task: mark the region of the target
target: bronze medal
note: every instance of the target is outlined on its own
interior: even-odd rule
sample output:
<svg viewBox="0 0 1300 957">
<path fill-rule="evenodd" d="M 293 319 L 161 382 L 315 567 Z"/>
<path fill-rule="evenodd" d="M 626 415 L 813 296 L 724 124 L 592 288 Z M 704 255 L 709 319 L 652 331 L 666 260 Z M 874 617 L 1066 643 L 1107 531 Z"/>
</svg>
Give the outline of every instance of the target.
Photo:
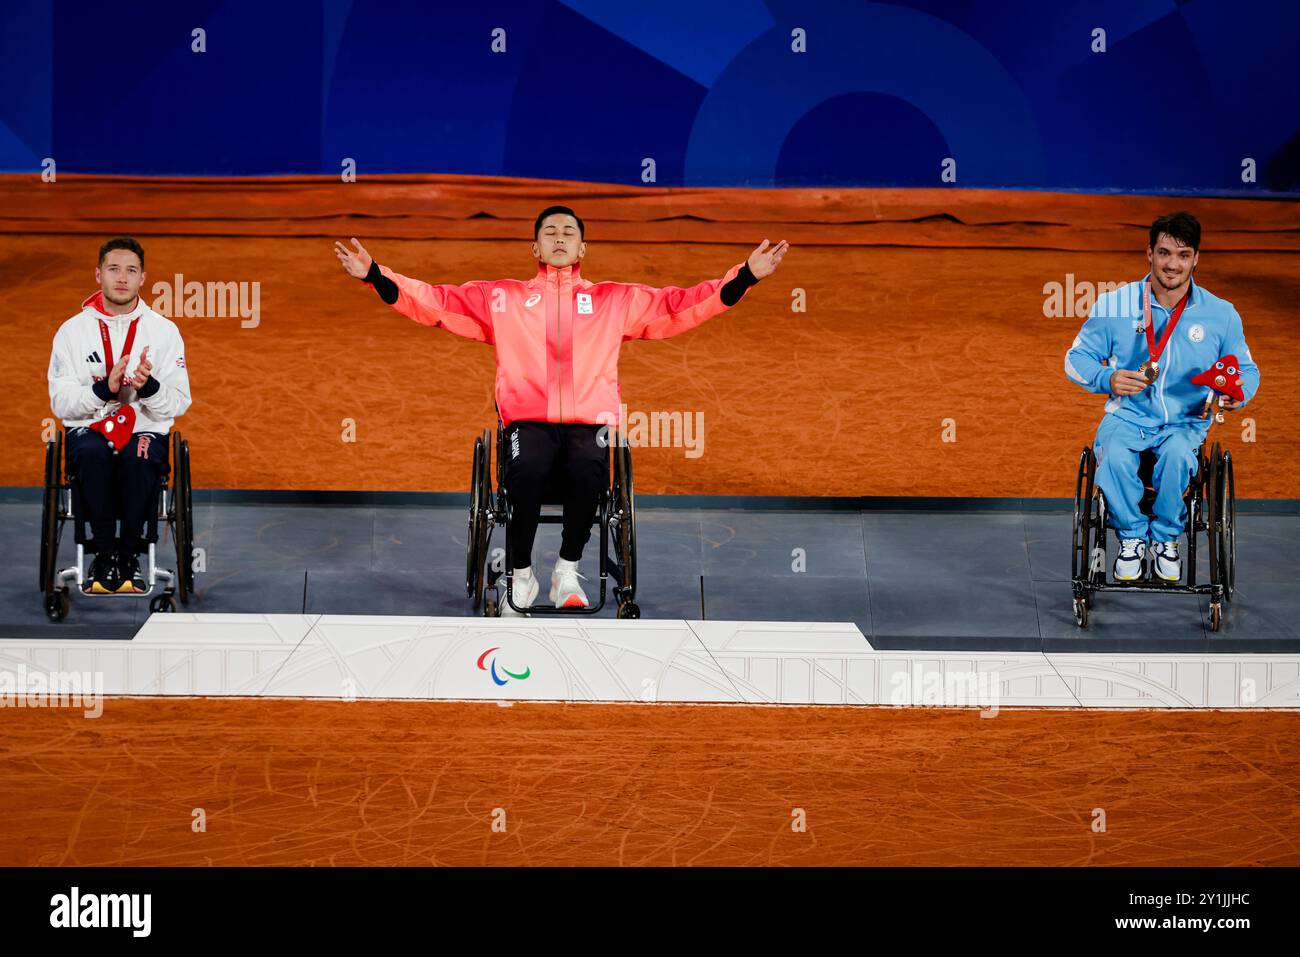
<svg viewBox="0 0 1300 957">
<path fill-rule="evenodd" d="M 1158 377 L 1159 371 L 1158 363 L 1153 361 L 1149 361 L 1141 364 L 1138 370 L 1143 376 L 1148 383 L 1154 383 Z"/>
</svg>

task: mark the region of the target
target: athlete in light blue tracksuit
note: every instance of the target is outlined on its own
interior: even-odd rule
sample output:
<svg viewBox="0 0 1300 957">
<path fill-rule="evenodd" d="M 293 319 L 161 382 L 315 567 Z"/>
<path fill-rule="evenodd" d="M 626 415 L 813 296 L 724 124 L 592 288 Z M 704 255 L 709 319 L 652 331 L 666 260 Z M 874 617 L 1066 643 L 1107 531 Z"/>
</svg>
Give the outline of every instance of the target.
<svg viewBox="0 0 1300 957">
<path fill-rule="evenodd" d="M 1116 580 L 1134 580 L 1142 576 L 1148 541 L 1153 543 L 1156 576 L 1171 582 L 1182 578 L 1177 543 L 1186 526 L 1185 488 L 1198 466 L 1196 454 L 1212 420 L 1199 418 L 1208 390 L 1189 381 L 1227 353 L 1238 357 L 1244 403 L 1224 398 L 1222 408 L 1241 408 L 1257 391 L 1261 377 L 1244 337 L 1242 321 L 1234 306 L 1194 283 L 1192 275 L 1199 257 L 1200 225 L 1189 213 L 1177 213 L 1157 219 L 1150 229 L 1148 255 L 1152 270 L 1141 280 L 1100 295 L 1065 359 L 1066 376 L 1089 391 L 1110 394 L 1093 446 L 1098 459 L 1097 481 L 1107 500 L 1111 524 L 1122 544 L 1113 569 Z M 1152 354 L 1144 324 L 1144 299 L 1148 301 L 1155 342 L 1158 348 L 1178 304 L 1189 293 L 1186 304 L 1157 361 L 1158 372 L 1152 384 L 1138 370 Z M 1138 509 L 1144 491 L 1137 473 L 1140 451 L 1155 450 L 1154 485 L 1156 496 L 1151 520 Z"/>
</svg>

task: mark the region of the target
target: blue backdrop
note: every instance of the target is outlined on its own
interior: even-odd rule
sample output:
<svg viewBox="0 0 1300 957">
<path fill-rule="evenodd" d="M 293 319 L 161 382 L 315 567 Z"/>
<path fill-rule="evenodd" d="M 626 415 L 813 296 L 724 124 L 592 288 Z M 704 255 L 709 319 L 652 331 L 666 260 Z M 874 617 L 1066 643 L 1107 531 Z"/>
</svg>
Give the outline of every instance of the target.
<svg viewBox="0 0 1300 957">
<path fill-rule="evenodd" d="M 971 0 L 908 0 L 899 3 L 675 0 L 510 0 L 450 5 L 382 0 L 135 2 L 4 0 L 0 12 L 0 171 L 35 172 L 51 156 L 61 172 L 168 174 L 337 173 L 348 156 L 366 173 L 449 172 L 641 183 L 644 159 L 653 158 L 658 185 L 939 185 L 944 158 L 956 160 L 956 186 L 1139 191 L 1294 192 L 1300 188 L 1300 82 L 1295 66 L 1300 4 L 1209 0 Z M 206 53 L 192 52 L 191 30 L 206 30 Z M 1242 182 L 1244 159 L 1257 163 L 1257 182 Z M 805 31 L 806 53 L 791 50 L 795 29 Z M 1105 30 L 1106 52 L 1092 52 L 1096 29 Z M 491 49 L 497 28 L 504 31 L 504 53 Z"/>
</svg>

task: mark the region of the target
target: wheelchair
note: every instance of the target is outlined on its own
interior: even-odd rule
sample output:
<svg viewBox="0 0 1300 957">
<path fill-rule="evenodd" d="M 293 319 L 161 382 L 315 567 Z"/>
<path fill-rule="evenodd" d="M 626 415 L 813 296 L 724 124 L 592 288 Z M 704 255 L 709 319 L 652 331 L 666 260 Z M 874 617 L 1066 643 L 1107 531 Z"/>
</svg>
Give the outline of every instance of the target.
<svg viewBox="0 0 1300 957">
<path fill-rule="evenodd" d="M 149 513 L 141 554 L 147 554 L 146 592 L 99 595 L 84 591 L 88 573 L 86 553 L 95 553 L 95 542 L 87 537 L 87 523 L 79 482 L 65 460 L 63 431 L 46 444 L 44 490 L 41 527 L 40 585 L 48 620 L 58 622 L 65 618 L 70 608 L 70 582 L 76 582 L 77 591 L 89 598 L 150 598 L 151 612 L 176 612 L 176 596 L 186 605 L 194 589 L 192 495 L 189 444 L 176 429 L 170 433 L 170 454 L 160 473 L 156 508 Z M 159 521 L 168 525 L 176 551 L 176 569 L 158 567 L 156 552 Z M 76 552 L 76 564 L 58 570 L 59 545 L 67 522 L 72 522 Z"/>
<path fill-rule="evenodd" d="M 1074 502 L 1071 577 L 1075 623 L 1086 629 L 1097 593 L 1105 591 L 1137 591 L 1209 595 L 1211 632 L 1220 630 L 1224 601 L 1231 602 L 1235 590 L 1236 526 L 1235 485 L 1231 452 L 1224 451 L 1216 440 L 1207 452 L 1205 442 L 1197 449 L 1198 467 L 1184 494 L 1187 517 L 1183 581 L 1169 584 L 1155 576 L 1152 562 L 1143 578 L 1130 582 L 1110 581 L 1106 551 L 1108 513 L 1104 494 L 1095 482 L 1097 462 L 1091 445 L 1083 449 L 1079 461 Z M 1138 475 L 1145 489 L 1139 506 L 1144 515 L 1151 516 L 1156 494 L 1152 477 L 1157 456 L 1151 450 L 1140 452 Z M 1208 582 L 1197 583 L 1198 534 L 1205 533 L 1208 556 Z"/>
<path fill-rule="evenodd" d="M 610 458 L 606 469 L 612 480 L 598 502 L 596 522 L 599 526 L 600 562 L 599 600 L 585 608 L 561 608 L 536 604 L 524 610 L 514 604 L 512 588 L 514 563 L 510 543 L 511 500 L 505 481 L 505 431 L 499 419 L 494 433 L 487 428 L 474 443 L 467 536 L 467 592 L 476 614 L 481 606 L 486 617 L 499 617 L 504 602 L 516 611 L 533 616 L 556 615 L 594 615 L 605 606 L 610 580 L 619 619 L 638 619 L 641 611 L 635 601 L 636 577 L 636 522 L 631 450 L 612 427 L 608 430 Z M 546 506 L 563 506 L 563 496 L 559 478 L 553 474 L 543 490 L 540 524 L 562 524 L 562 514 L 546 513 Z M 493 529 L 499 526 L 505 529 L 504 568 L 489 559 Z M 495 489 L 491 479 L 495 465 Z"/>
</svg>

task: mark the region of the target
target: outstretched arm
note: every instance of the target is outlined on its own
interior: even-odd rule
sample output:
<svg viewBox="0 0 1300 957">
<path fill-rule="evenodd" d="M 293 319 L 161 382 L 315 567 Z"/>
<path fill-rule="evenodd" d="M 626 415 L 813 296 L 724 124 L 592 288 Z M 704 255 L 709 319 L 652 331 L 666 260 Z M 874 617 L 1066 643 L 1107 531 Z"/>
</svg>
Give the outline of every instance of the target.
<svg viewBox="0 0 1300 957">
<path fill-rule="evenodd" d="M 771 247 L 765 239 L 744 264 L 732 267 L 721 279 L 709 280 L 689 288 L 670 287 L 656 288 L 640 284 L 632 284 L 624 324 L 624 339 L 662 339 L 677 335 L 694 328 L 738 303 L 748 288 L 773 272 L 789 248 L 785 241 Z"/>
<path fill-rule="evenodd" d="M 436 285 L 405 277 L 377 264 L 357 239 L 352 238 L 354 249 L 349 249 L 340 242 L 335 242 L 335 252 L 345 272 L 373 287 L 384 302 L 415 322 L 445 329 L 458 336 L 488 343 L 494 342 L 491 317 L 482 283 L 472 282 L 461 285 Z"/>
</svg>

